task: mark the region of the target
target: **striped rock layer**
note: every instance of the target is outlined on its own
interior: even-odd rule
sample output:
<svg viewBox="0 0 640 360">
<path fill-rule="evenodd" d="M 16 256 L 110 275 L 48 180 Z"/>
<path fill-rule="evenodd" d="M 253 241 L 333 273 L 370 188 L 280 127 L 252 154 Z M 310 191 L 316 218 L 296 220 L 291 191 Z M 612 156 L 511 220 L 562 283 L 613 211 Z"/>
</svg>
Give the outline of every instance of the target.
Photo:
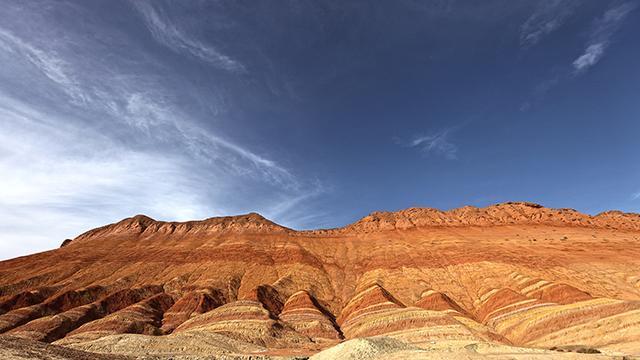
<svg viewBox="0 0 640 360">
<path fill-rule="evenodd" d="M 332 315 L 325 309 L 306 291 L 300 291 L 295 293 L 287 300 L 279 317 L 286 324 L 291 327 L 296 331 L 316 341 L 323 340 L 340 340 L 342 335 Z"/>
<path fill-rule="evenodd" d="M 613 354 L 640 356 L 640 215 L 610 212 L 591 217 L 568 209 L 549 209 L 528 203 L 507 203 L 484 208 L 466 207 L 445 212 L 432 209 L 410 209 L 394 213 L 374 213 L 351 225 L 331 230 L 294 231 L 253 214 L 180 223 L 156 221 L 142 215 L 89 231 L 56 250 L 0 262 L 0 334 L 29 341 L 40 341 L 82 350 L 133 354 L 141 348 L 147 353 L 210 351 L 209 345 L 224 353 L 309 355 L 349 339 L 376 338 L 382 344 L 401 343 L 412 349 L 429 349 L 448 343 L 463 347 L 478 344 L 509 347 L 572 349 L 578 346 Z"/>
</svg>

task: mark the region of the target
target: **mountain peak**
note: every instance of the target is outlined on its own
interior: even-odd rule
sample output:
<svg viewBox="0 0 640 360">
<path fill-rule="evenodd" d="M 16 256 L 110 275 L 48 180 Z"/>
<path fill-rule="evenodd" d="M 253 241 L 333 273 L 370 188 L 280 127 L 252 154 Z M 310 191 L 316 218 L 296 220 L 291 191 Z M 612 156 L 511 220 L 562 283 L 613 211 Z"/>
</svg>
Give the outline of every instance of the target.
<svg viewBox="0 0 640 360">
<path fill-rule="evenodd" d="M 78 236 L 75 240 L 84 241 L 91 238 L 107 236 L 112 237 L 138 237 L 151 236 L 155 234 L 161 234 L 165 235 L 169 234 L 182 235 L 189 233 L 196 234 L 218 235 L 228 233 L 272 233 L 287 232 L 292 230 L 275 223 L 255 212 L 245 214 L 220 217 L 212 217 L 207 219 L 182 222 L 176 222 L 158 221 L 148 216 L 139 214 L 132 217 L 126 218 L 118 222 L 94 229 L 86 232 Z"/>
<path fill-rule="evenodd" d="M 558 209 L 548 208 L 536 203 L 528 202 L 504 202 L 481 208 L 473 206 L 466 206 L 445 211 L 432 208 L 419 208 L 415 207 L 393 212 L 373 212 L 354 223 L 338 230 L 342 232 L 370 232 L 436 226 L 479 226 L 502 225 L 543 225 L 603 227 L 634 230 L 640 229 L 640 214 L 626 213 L 618 211 L 609 211 L 593 216 L 579 212 L 575 209 L 565 208 Z"/>
<path fill-rule="evenodd" d="M 615 210 L 603 212 L 594 216 L 588 215 L 569 208 L 548 208 L 536 203 L 528 202 L 504 202 L 485 207 L 465 206 L 445 211 L 433 208 L 414 207 L 396 211 L 375 211 L 353 223 L 341 228 L 316 230 L 296 231 L 278 224 L 255 212 L 233 216 L 213 217 L 203 220 L 180 222 L 157 221 L 145 215 L 137 215 L 106 226 L 91 230 L 75 238 L 82 241 L 89 238 L 106 236 L 127 237 L 148 237 L 159 234 L 219 236 L 225 234 L 276 234 L 280 233 L 303 234 L 344 233 L 366 233 L 427 227 L 458 226 L 540 225 L 561 226 L 579 226 L 599 228 L 611 228 L 623 230 L 640 230 L 640 214 L 620 212 Z"/>
</svg>

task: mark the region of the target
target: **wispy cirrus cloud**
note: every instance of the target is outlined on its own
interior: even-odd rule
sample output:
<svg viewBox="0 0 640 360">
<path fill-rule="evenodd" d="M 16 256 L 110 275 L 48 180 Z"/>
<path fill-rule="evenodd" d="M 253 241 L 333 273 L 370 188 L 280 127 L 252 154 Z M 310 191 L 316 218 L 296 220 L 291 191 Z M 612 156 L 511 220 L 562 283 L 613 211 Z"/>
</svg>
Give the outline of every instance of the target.
<svg viewBox="0 0 640 360">
<path fill-rule="evenodd" d="M 156 59 L 125 34 L 109 28 L 94 29 L 90 38 L 71 25 L 60 22 L 42 23 L 37 29 L 21 26 L 29 20 L 0 25 L 0 131 L 0 246 L 3 250 L 0 258 L 8 258 L 57 247 L 63 239 L 97 226 L 139 213 L 166 220 L 185 220 L 253 211 L 258 211 L 288 226 L 313 226 L 305 217 L 313 200 L 325 191 L 323 185 L 299 175 L 271 153 L 258 151 L 225 134 L 219 125 L 227 112 L 226 105 L 218 96 L 224 91 L 212 83 L 207 94 L 193 93 L 189 82 L 175 74 L 168 74 L 160 59 Z M 218 57 L 218 66 L 230 71 L 243 68 Z M 128 49 L 122 58 L 110 45 L 113 41 Z M 67 4 L 80 14 L 89 16 L 79 4 Z M 200 100 L 211 106 L 197 111 L 193 108 Z M 52 17 L 45 16 L 48 7 L 39 7 L 44 22 Z M 56 31 L 66 33 L 63 39 L 53 37 Z"/>
<path fill-rule="evenodd" d="M 521 104 L 520 111 L 526 111 L 535 103 L 539 102 L 556 86 L 562 82 L 586 71 L 599 62 L 604 55 L 611 42 L 613 36 L 624 22 L 628 15 L 637 7 L 637 3 L 632 1 L 628 1 L 608 8 L 602 16 L 594 20 L 589 31 L 589 39 L 582 54 L 573 61 L 570 67 L 566 70 L 553 69 L 551 76 L 538 82 L 533 89 L 529 98 Z M 552 7 L 548 9 L 553 14 L 553 7 L 560 7 L 558 16 L 563 17 L 561 9 L 568 6 L 572 2 L 566 2 L 553 1 L 546 3 L 542 3 Z M 547 34 L 543 33 L 531 32 L 530 40 L 538 39 L 537 34 Z M 551 19 L 552 25 L 542 27 L 547 30 L 553 28 L 557 22 Z M 575 6 L 571 6 L 571 11 L 575 11 Z"/>
<path fill-rule="evenodd" d="M 241 72 L 245 71 L 244 65 L 237 60 L 221 52 L 213 46 L 205 43 L 189 35 L 176 24 L 171 21 L 164 13 L 161 8 L 154 6 L 152 2 L 142 1 L 133 1 L 132 3 L 144 19 L 146 26 L 156 41 L 177 53 L 185 53 L 225 70 L 235 72 Z"/>
<path fill-rule="evenodd" d="M 216 162 L 231 173 L 260 177 L 264 180 L 289 188 L 296 188 L 298 184 L 292 174 L 273 160 L 260 155 L 228 139 L 201 128 L 189 114 L 183 111 L 171 101 L 172 95 L 163 89 L 163 85 L 147 81 L 141 81 L 141 86 L 134 84 L 141 79 L 125 76 L 113 78 L 83 78 L 82 74 L 73 72 L 74 64 L 52 50 L 40 47 L 5 30 L 0 28 L 0 50 L 3 50 L 15 60 L 29 64 L 37 71 L 47 77 L 56 88 L 66 94 L 78 106 L 98 113 L 105 112 L 116 121 L 123 122 L 145 133 L 145 135 L 160 141 L 166 140 L 182 145 L 195 156 L 199 156 L 210 162 Z"/>
<path fill-rule="evenodd" d="M 456 160 L 458 157 L 458 146 L 450 141 L 450 136 L 454 129 L 450 128 L 438 132 L 427 135 L 422 135 L 414 137 L 411 141 L 400 143 L 404 146 L 419 149 L 423 154 L 428 155 L 432 154 L 444 157 L 445 159 L 452 160 Z"/>
<path fill-rule="evenodd" d="M 640 191 L 635 193 L 634 192 L 631 196 L 632 201 L 633 200 L 637 200 L 640 199 Z"/>
<path fill-rule="evenodd" d="M 573 63 L 575 71 L 580 72 L 587 70 L 590 67 L 596 64 L 604 54 L 605 49 L 608 44 L 600 42 L 588 45 L 583 54 L 578 57 Z"/>
<path fill-rule="evenodd" d="M 560 28 L 575 11 L 579 4 L 577 0 L 548 0 L 539 2 L 534 11 L 521 26 L 520 39 L 521 47 L 528 48 L 535 45 L 545 37 Z"/>
<path fill-rule="evenodd" d="M 78 123 L 67 117 L 61 118 L 51 111 L 44 113 L 29 104 L 0 93 L 0 171 L 3 175 L 0 182 L 0 228 L 3 258 L 56 247 L 65 237 L 72 237 L 85 230 L 141 212 L 163 219 L 190 219 L 208 214 L 220 214 L 224 210 L 210 193 L 206 192 L 203 183 L 223 189 L 228 184 L 215 174 L 190 166 L 188 160 L 178 154 L 158 154 L 151 151 L 131 149 L 94 128 Z"/>
<path fill-rule="evenodd" d="M 40 71 L 44 76 L 57 85 L 76 103 L 86 101 L 86 97 L 82 90 L 75 79 L 69 75 L 68 70 L 69 64 L 54 53 L 43 50 L 36 47 L 16 36 L 11 32 L 5 29 L 0 28 L 0 49 L 6 52 L 13 53 L 19 56 L 23 56 L 29 63 Z"/>
<path fill-rule="evenodd" d="M 579 57 L 574 60 L 573 64 L 574 70 L 576 74 L 584 72 L 599 62 L 604 55 L 606 50 L 610 44 L 612 36 L 616 33 L 627 17 L 638 5 L 634 2 L 625 2 L 615 6 L 611 7 L 604 13 L 602 17 L 598 19 L 593 23 L 589 38 L 584 51 Z"/>
<path fill-rule="evenodd" d="M 245 176 L 256 176 L 265 181 L 290 189 L 297 189 L 300 185 L 295 176 L 287 169 L 278 164 L 275 160 L 267 158 L 229 140 L 201 128 L 191 119 L 189 115 L 170 103 L 160 103 L 147 94 L 141 93 L 128 93 L 125 100 L 126 105 L 116 114 L 133 126 L 160 140 L 168 140 L 175 143 L 177 135 L 191 154 L 208 162 L 222 165 L 228 172 Z"/>
</svg>

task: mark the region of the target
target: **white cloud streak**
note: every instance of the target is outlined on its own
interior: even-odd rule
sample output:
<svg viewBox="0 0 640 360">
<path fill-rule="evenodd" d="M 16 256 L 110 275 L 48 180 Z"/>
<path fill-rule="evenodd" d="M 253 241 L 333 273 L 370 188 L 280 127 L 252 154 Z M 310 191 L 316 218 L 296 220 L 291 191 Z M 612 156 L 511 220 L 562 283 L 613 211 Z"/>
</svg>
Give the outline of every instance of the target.
<svg viewBox="0 0 640 360">
<path fill-rule="evenodd" d="M 261 176 L 263 180 L 291 189 L 297 189 L 299 185 L 294 177 L 289 171 L 272 160 L 259 155 L 237 144 L 195 126 L 193 121 L 189 121 L 189 117 L 173 106 L 156 102 L 150 97 L 142 93 L 134 93 L 127 96 L 125 109 L 117 114 L 132 125 L 162 138 L 169 138 L 175 141 L 175 135 L 179 135 L 192 153 L 197 156 L 201 156 L 210 161 L 216 161 L 226 163 L 228 169 L 240 174 L 248 175 L 254 172 Z"/>
<path fill-rule="evenodd" d="M 520 40 L 521 47 L 528 48 L 535 45 L 545 37 L 560 28 L 575 11 L 579 3 L 574 0 L 547 0 L 539 2 L 532 15 L 525 21 L 521 27 Z"/>
<path fill-rule="evenodd" d="M 204 156 L 208 159 L 224 163 L 226 169 L 240 174 L 261 176 L 265 180 L 293 189 L 298 186 L 293 175 L 286 169 L 278 165 L 275 161 L 259 155 L 227 139 L 223 138 L 201 128 L 185 113 L 169 102 L 156 100 L 171 96 L 161 92 L 161 87 L 156 84 L 147 84 L 149 88 L 156 89 L 143 91 L 128 80 L 111 79 L 107 77 L 100 79 L 101 83 L 85 81 L 92 84 L 83 84 L 73 72 L 73 66 L 51 51 L 39 48 L 5 30 L 0 27 L 0 50 L 10 51 L 18 62 L 22 58 L 50 80 L 75 103 L 82 106 L 107 111 L 117 121 L 122 121 L 144 132 L 147 136 L 175 142 L 177 134 L 182 142 L 194 155 Z"/>
<path fill-rule="evenodd" d="M 583 71 L 596 64 L 604 54 L 605 48 L 607 45 L 604 43 L 597 43 L 588 45 L 583 54 L 576 59 L 573 63 L 573 65 L 576 71 Z"/>
<path fill-rule="evenodd" d="M 188 167 L 183 158 L 127 149 L 91 129 L 68 124 L 49 113 L 45 115 L 26 104 L 1 94 L 0 99 L 0 171 L 3 175 L 0 181 L 0 241 L 3 245 L 2 259 L 30 252 L 56 248 L 65 237 L 72 237 L 85 230 L 141 211 L 160 218 L 185 220 L 204 214 L 220 214 L 219 210 L 208 205 L 216 202 L 201 197 L 192 190 L 200 188 L 198 174 Z M 207 178 L 208 184 L 223 187 L 215 178 Z"/>
<path fill-rule="evenodd" d="M 588 42 L 583 53 L 579 57 L 574 60 L 573 64 L 574 70 L 576 74 L 584 72 L 599 62 L 604 55 L 606 50 L 610 44 L 611 38 L 618 30 L 628 15 L 636 8 L 637 4 L 633 2 L 625 2 L 621 4 L 610 8 L 605 12 L 603 16 L 595 21 L 592 27 Z"/>
<path fill-rule="evenodd" d="M 589 38 L 583 53 L 574 60 L 572 64 L 573 71 L 566 73 L 555 73 L 547 79 L 539 82 L 534 88 L 530 99 L 526 100 L 520 107 L 520 111 L 526 111 L 535 103 L 540 101 L 553 88 L 568 77 L 579 75 L 598 63 L 604 56 L 614 34 L 618 30 L 629 13 L 635 9 L 637 4 L 633 2 L 625 2 L 606 10 L 602 17 L 595 20 L 591 26 Z M 563 15 L 568 11 L 566 7 L 570 7 L 571 12 L 575 12 L 575 4 L 571 6 L 572 1 L 566 2 L 555 0 L 541 3 L 540 7 L 544 9 L 543 13 L 548 13 L 548 25 L 539 26 L 539 31 L 524 32 L 525 26 L 521 35 L 521 41 L 525 47 L 535 44 L 539 40 L 539 36 L 547 34 L 559 24 L 557 17 L 564 19 L 570 15 Z M 542 20 L 541 24 L 546 23 Z"/>
<path fill-rule="evenodd" d="M 447 129 L 434 134 L 417 137 L 407 144 L 407 146 L 420 149 L 425 154 L 435 154 L 443 157 L 449 160 L 454 160 L 458 158 L 458 147 L 453 143 L 449 139 L 452 129 Z"/>
<path fill-rule="evenodd" d="M 68 31 L 65 41 L 50 41 L 49 32 L 27 33 L 0 27 L 0 58 L 5 66 L 0 67 L 0 79 L 14 79 L 13 72 L 18 71 L 20 82 L 0 82 L 0 216 L 0 260 L 57 247 L 63 239 L 75 236 L 81 232 L 140 212 L 162 220 L 185 220 L 253 211 L 258 211 L 294 227 L 304 214 L 310 200 L 323 192 L 322 187 L 312 182 L 306 182 L 271 157 L 256 152 L 226 137 L 211 127 L 219 113 L 204 115 L 182 106 L 165 73 L 159 76 L 143 54 L 143 69 L 127 59 L 127 67 L 100 60 L 100 54 L 111 50 L 100 48 L 102 43 Z M 219 57 L 214 61 L 226 70 L 235 71 L 243 68 L 229 59 Z M 138 47 L 124 38 L 119 40 L 139 52 Z M 74 53 L 73 48 L 80 48 L 87 53 Z M 66 102 L 56 94 L 66 95 Z"/>
<path fill-rule="evenodd" d="M 82 103 L 86 102 L 86 98 L 75 79 L 70 76 L 67 71 L 69 64 L 54 54 L 35 47 L 4 29 L 0 28 L 0 49 L 24 57 L 33 66 L 41 72 L 44 76 L 57 85 L 76 103 Z"/>
<path fill-rule="evenodd" d="M 185 53 L 222 69 L 233 72 L 244 72 L 245 68 L 243 64 L 229 56 L 218 51 L 215 47 L 191 37 L 170 20 L 163 12 L 152 5 L 151 2 L 141 1 L 132 1 L 133 4 L 143 18 L 146 26 L 156 41 L 177 53 L 183 54 Z"/>
<path fill-rule="evenodd" d="M 640 191 L 638 192 L 637 192 L 631 195 L 631 199 L 633 200 L 637 200 L 640 199 Z"/>
</svg>

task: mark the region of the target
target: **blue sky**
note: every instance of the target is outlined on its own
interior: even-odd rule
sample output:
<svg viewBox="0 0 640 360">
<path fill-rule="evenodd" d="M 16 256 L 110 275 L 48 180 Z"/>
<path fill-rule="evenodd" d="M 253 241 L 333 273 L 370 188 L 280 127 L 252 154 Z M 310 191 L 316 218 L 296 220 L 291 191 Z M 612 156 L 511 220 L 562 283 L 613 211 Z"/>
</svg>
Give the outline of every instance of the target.
<svg viewBox="0 0 640 360">
<path fill-rule="evenodd" d="M 640 211 L 640 45 L 640 5 L 638 1 L 553 0 L 545 1 L 321 1 L 0 1 L 0 259 L 52 248 L 86 230 L 139 213 L 163 220 L 185 220 L 256 211 L 282 224 L 299 229 L 342 226 L 376 210 L 395 210 L 415 206 L 446 209 L 466 205 L 484 206 L 498 202 L 524 200 L 595 213 L 609 209 Z"/>
</svg>

